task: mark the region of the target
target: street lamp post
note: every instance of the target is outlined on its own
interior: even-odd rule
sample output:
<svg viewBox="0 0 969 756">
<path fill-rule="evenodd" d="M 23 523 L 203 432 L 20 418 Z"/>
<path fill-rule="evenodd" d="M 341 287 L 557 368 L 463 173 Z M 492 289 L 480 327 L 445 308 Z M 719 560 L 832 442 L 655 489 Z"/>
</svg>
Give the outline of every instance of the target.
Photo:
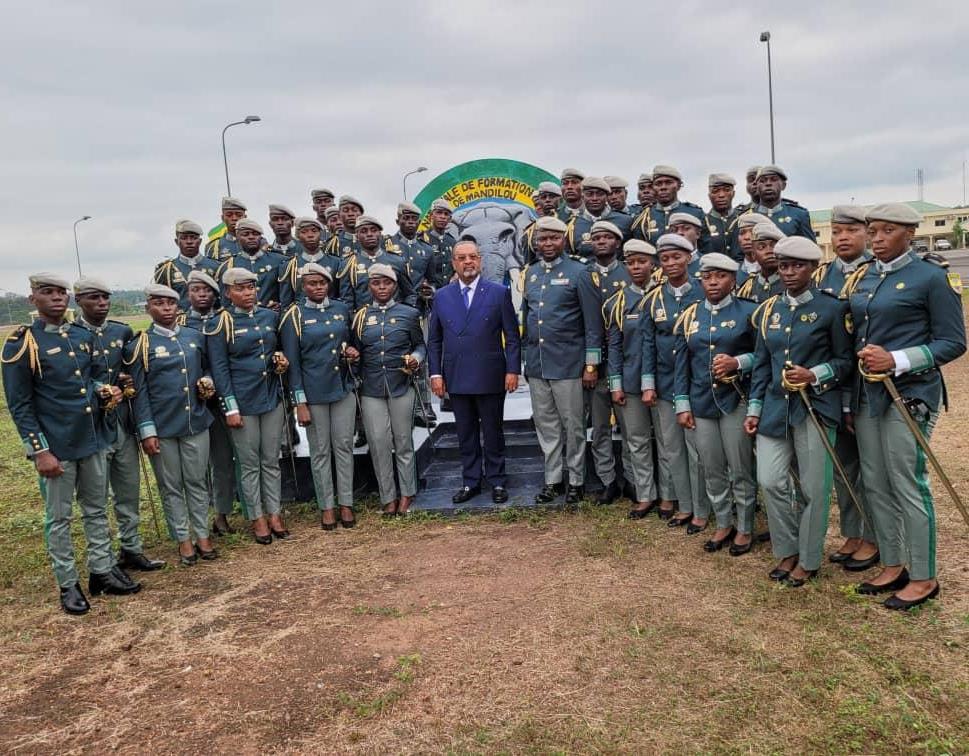
<svg viewBox="0 0 969 756">
<path fill-rule="evenodd" d="M 79 278 L 82 276 L 81 261 L 80 262 L 78 239 L 77 234 L 77 228 L 78 224 L 91 219 L 91 216 L 85 215 L 74 222 L 73 226 L 73 230 L 75 246 L 78 274 Z"/>
<path fill-rule="evenodd" d="M 760 41 L 766 43 L 767 51 L 768 77 L 769 101 L 770 131 L 771 153 L 771 164 L 776 163 L 775 152 L 774 120 L 773 109 L 772 82 L 772 73 L 770 43 L 771 35 L 769 31 L 763 31 L 760 36 Z"/>
<path fill-rule="evenodd" d="M 407 193 L 406 184 L 407 178 L 411 175 L 421 173 L 427 171 L 427 167 L 419 167 L 415 169 L 404 174 L 403 179 L 403 197 L 404 201 L 407 201 Z"/>
<path fill-rule="evenodd" d="M 226 183 L 227 191 L 227 195 L 231 196 L 231 192 L 227 159 L 225 136 L 227 130 L 232 127 L 238 125 L 247 125 L 252 123 L 261 121 L 260 117 L 256 115 L 248 115 L 243 120 L 227 124 L 222 131 L 222 144 Z"/>
</svg>

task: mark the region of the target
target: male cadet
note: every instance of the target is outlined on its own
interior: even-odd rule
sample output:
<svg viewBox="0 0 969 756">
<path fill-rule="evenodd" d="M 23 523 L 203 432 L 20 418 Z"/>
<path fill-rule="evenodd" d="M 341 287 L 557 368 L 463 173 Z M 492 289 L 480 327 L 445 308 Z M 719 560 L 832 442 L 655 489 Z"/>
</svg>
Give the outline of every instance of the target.
<svg viewBox="0 0 969 756">
<path fill-rule="evenodd" d="M 138 592 L 141 588 L 113 560 L 106 508 L 107 475 L 104 450 L 109 443 L 102 412 L 121 401 L 122 391 L 109 382 L 103 361 L 93 358 L 94 347 L 91 332 L 65 320 L 68 303 L 68 281 L 54 274 L 43 273 L 30 276 L 30 301 L 38 313 L 32 324 L 15 329 L 5 340 L 2 355 L 2 378 L 7 405 L 27 453 L 41 479 L 41 491 L 45 504 L 45 541 L 59 589 L 61 606 L 68 614 L 84 614 L 91 608 L 80 587 L 71 536 L 72 504 L 76 492 L 88 549 L 89 589 L 93 596 L 102 593 L 120 595 Z"/>
<path fill-rule="evenodd" d="M 335 194 L 331 189 L 325 188 L 316 188 L 311 191 L 311 197 L 312 207 L 316 218 L 325 229 L 327 226 L 327 218 L 326 211 L 331 207 L 335 207 Z"/>
<path fill-rule="evenodd" d="M 603 322 L 604 335 L 601 361 L 597 368 L 598 379 L 595 387 L 585 392 L 592 428 L 592 454 L 596 473 L 604 487 L 597 500 L 599 504 L 611 504 L 620 494 L 615 465 L 615 458 L 612 441 L 612 416 L 613 410 L 608 380 L 608 359 L 605 326 Z M 626 267 L 619 262 L 618 255 L 624 240 L 622 232 L 614 223 L 601 219 L 591 226 L 591 242 L 595 259 L 590 263 L 588 273 L 598 296 L 598 307 L 601 314 L 605 302 L 617 292 L 633 281 Z M 633 469 L 625 444 L 623 466 L 625 472 Z"/>
<path fill-rule="evenodd" d="M 175 226 L 175 243 L 179 251 L 177 256 L 161 262 L 156 266 L 153 277 L 155 282 L 176 290 L 180 294 L 179 307 L 183 312 L 189 308 L 187 278 L 191 271 L 198 269 L 213 275 L 220 265 L 213 259 L 200 254 L 202 227 L 190 220 L 179 220 Z"/>
<path fill-rule="evenodd" d="M 293 238 L 293 231 L 296 214 L 286 206 L 281 204 L 270 204 L 268 208 L 269 212 L 269 224 L 275 238 L 269 250 L 291 258 L 300 252 L 300 246 L 297 240 Z"/>
<path fill-rule="evenodd" d="M 626 214 L 613 210 L 608 204 L 607 200 L 610 189 L 609 185 L 600 177 L 588 177 L 582 181 L 582 190 L 583 206 L 580 211 L 572 216 L 567 223 L 567 250 L 570 255 L 588 259 L 592 256 L 591 229 L 594 223 L 600 220 L 608 221 L 618 228 L 623 237 L 619 243 L 629 238 L 632 219 Z"/>
<path fill-rule="evenodd" d="M 652 173 L 641 173 L 637 181 L 637 202 L 630 205 L 628 212 L 634 219 L 634 225 L 640 220 L 639 215 L 644 211 L 649 209 L 655 203 L 655 195 L 652 184 Z"/>
<path fill-rule="evenodd" d="M 144 554 L 139 528 L 140 487 L 138 441 L 134 433 L 130 398 L 125 400 L 104 417 L 109 444 L 106 451 L 106 489 L 109 482 L 119 531 L 120 551 L 118 562 L 122 567 L 146 571 L 157 570 L 164 566 L 165 562 L 149 559 Z M 85 277 L 74 283 L 75 300 L 81 312 L 74 321 L 91 333 L 92 348 L 91 359 L 104 365 L 105 381 L 129 394 L 133 387 L 131 376 L 124 371 L 122 362 L 125 345 L 134 338 L 133 330 L 127 324 L 107 318 L 110 308 L 111 286 L 95 278 Z"/>
<path fill-rule="evenodd" d="M 782 169 L 775 165 L 762 166 L 758 174 L 757 185 L 758 203 L 755 207 L 757 212 L 766 216 L 787 236 L 802 236 L 812 241 L 817 240 L 811 225 L 809 212 L 796 202 L 782 197 L 782 193 L 787 184 L 787 175 Z"/>
<path fill-rule="evenodd" d="M 307 263 L 315 263 L 330 269 L 335 277 L 343 263 L 340 258 L 327 254 L 320 249 L 322 229 L 320 222 L 314 217 L 297 217 L 295 224 L 297 238 L 301 248 L 295 256 L 288 259 L 281 270 L 280 279 L 280 292 L 281 312 L 285 312 L 291 305 L 299 300 L 302 294 L 301 270 Z M 338 299 L 338 293 L 333 291 L 332 299 Z"/>
<path fill-rule="evenodd" d="M 535 206 L 536 218 L 553 216 L 557 213 L 559 205 L 562 199 L 562 191 L 558 184 L 548 181 L 544 181 L 539 184 L 536 194 Z M 519 258 L 526 264 L 536 261 L 537 255 L 534 245 L 535 223 L 534 221 L 524 229 L 519 242 Z"/>
<path fill-rule="evenodd" d="M 434 285 L 438 288 L 451 282 L 454 275 L 452 256 L 453 249 L 456 239 L 447 229 L 451 221 L 452 215 L 451 205 L 444 199 L 433 200 L 429 214 L 430 222 L 430 228 L 422 234 L 421 239 L 424 243 L 430 245 L 435 251 L 436 260 L 434 270 L 437 271 L 438 278 Z"/>
<path fill-rule="evenodd" d="M 397 219 L 398 231 L 389 240 L 389 244 L 402 256 L 410 275 L 411 286 L 417 294 L 415 305 L 421 314 L 421 325 L 425 340 L 427 340 L 428 315 L 435 292 L 435 282 L 441 278 L 436 268 L 439 263 L 433 247 L 423 242 L 418 236 L 417 231 L 422 213 L 417 205 L 407 202 L 401 202 L 397 208 Z M 415 424 L 422 426 L 435 424 L 437 419 L 432 407 L 429 388 L 428 366 L 426 360 L 421 368 L 421 380 L 416 381 L 420 402 L 423 406 L 415 405 Z"/>
<path fill-rule="evenodd" d="M 562 204 L 558 210 L 559 219 L 565 222 L 581 211 L 583 206 L 582 183 L 585 177 L 584 173 L 574 168 L 565 168 L 560 175 L 560 180 L 562 196 Z"/>
<path fill-rule="evenodd" d="M 631 215 L 631 210 L 628 204 L 628 182 L 623 178 L 616 176 L 604 176 L 603 179 L 610 189 L 607 199 L 609 206 L 615 211 L 629 215 Z"/>
<path fill-rule="evenodd" d="M 821 264 L 815 272 L 814 281 L 819 290 L 839 297 L 848 277 L 861 268 L 870 265 L 873 258 L 867 247 L 866 208 L 858 206 L 840 205 L 833 208 L 831 219 L 831 243 L 836 256 L 832 261 Z M 829 560 L 849 571 L 863 571 L 878 563 L 878 551 L 873 530 L 862 517 L 846 488 L 840 475 L 834 475 L 834 484 L 839 508 L 841 536 L 846 539 L 838 550 L 829 555 Z M 845 423 L 838 428 L 835 450 L 851 482 L 852 487 L 864 510 L 869 510 L 862 478 L 858 446 L 853 430 L 853 417 L 846 412 Z M 843 408 L 850 408 L 851 390 L 843 398 Z"/>
<path fill-rule="evenodd" d="M 772 296 L 783 294 L 784 286 L 778 272 L 778 267 L 774 249 L 777 242 L 786 237 L 774 224 L 768 221 L 759 223 L 754 226 L 752 232 L 755 259 L 759 266 L 758 272 L 753 276 L 747 279 L 737 290 L 738 296 L 762 303 Z"/>
<path fill-rule="evenodd" d="M 750 202 L 739 204 L 736 209 L 738 215 L 751 211 L 759 204 L 759 194 L 757 188 L 757 179 L 761 166 L 752 166 L 747 169 L 745 176 L 746 190 L 750 198 Z"/>
<path fill-rule="evenodd" d="M 734 230 L 738 216 L 732 205 L 735 195 L 735 181 L 730 175 L 715 172 L 708 177 L 708 195 L 712 209 L 706 213 L 706 225 L 708 233 L 708 244 L 704 253 L 713 252 L 724 254 L 740 262 L 743 254 L 739 248 L 734 248 L 735 235 Z"/>
<path fill-rule="evenodd" d="M 211 506 L 215 512 L 211 530 L 216 536 L 235 533 L 227 518 L 233 511 L 235 496 L 235 470 L 232 446 L 227 426 L 217 398 L 213 396 L 208 403 L 208 407 L 215 420 L 209 428 L 209 469 L 208 474 Z M 188 295 L 190 308 L 178 318 L 178 324 L 201 332 L 221 311 L 219 286 L 215 279 L 205 272 L 195 270 L 188 275 Z"/>
<path fill-rule="evenodd" d="M 374 218 L 366 214 L 355 218 L 355 250 L 343 259 L 341 269 L 337 277 L 339 288 L 339 297 L 353 312 L 370 304 L 372 300 L 369 285 L 369 268 L 376 263 L 383 263 L 392 267 L 397 272 L 397 291 L 395 298 L 399 301 L 412 307 L 416 305 L 416 296 L 407 271 L 406 263 L 401 254 L 381 244 L 383 226 Z"/>
<path fill-rule="evenodd" d="M 584 494 L 586 435 L 584 417 L 583 387 L 591 389 L 596 385 L 601 358 L 603 322 L 598 305 L 598 296 L 585 266 L 563 255 L 567 225 L 557 218 L 544 217 L 538 220 L 535 241 L 540 260 L 523 270 L 521 318 L 526 359 L 525 374 L 530 388 L 535 428 L 545 460 L 545 484 L 535 500 L 537 504 L 549 504 L 563 492 L 563 446 L 568 472 L 567 504 L 577 504 Z"/>
<path fill-rule="evenodd" d="M 321 237 L 321 248 L 327 246 L 332 238 L 338 233 L 343 230 L 342 219 L 340 218 L 339 209 L 334 206 L 327 208 L 324 214 L 326 221 L 324 225 L 324 231 Z"/>
<path fill-rule="evenodd" d="M 280 285 L 279 280 L 286 263 L 286 258 L 277 252 L 267 251 L 262 248 L 262 227 L 256 222 L 246 218 L 238 221 L 236 225 L 236 234 L 241 250 L 224 261 L 217 272 L 216 279 L 221 281 L 229 268 L 241 268 L 257 274 L 257 304 L 278 311 L 280 307 Z"/>
<path fill-rule="evenodd" d="M 662 235 L 668 233 L 670 216 L 676 212 L 685 212 L 695 216 L 703 223 L 705 217 L 702 208 L 692 203 L 681 201 L 678 197 L 678 193 L 682 186 L 682 176 L 674 166 L 656 165 L 652 172 L 652 187 L 655 194 L 655 202 L 648 211 L 641 214 L 633 228 L 633 236 L 654 243 Z M 698 247 L 701 251 L 706 248 L 708 233 L 704 227 Z"/>
<path fill-rule="evenodd" d="M 222 199 L 221 217 L 226 229 L 223 235 L 208 242 L 205 248 L 206 256 L 221 262 L 240 252 L 241 248 L 236 237 L 236 228 L 238 221 L 245 217 L 247 208 L 243 201 L 225 195 Z"/>
<path fill-rule="evenodd" d="M 329 239 L 324 250 L 328 254 L 338 257 L 345 257 L 356 250 L 356 240 L 354 235 L 357 218 L 364 213 L 363 204 L 357 199 L 349 195 L 343 195 L 339 198 L 338 209 L 341 228 Z"/>
</svg>

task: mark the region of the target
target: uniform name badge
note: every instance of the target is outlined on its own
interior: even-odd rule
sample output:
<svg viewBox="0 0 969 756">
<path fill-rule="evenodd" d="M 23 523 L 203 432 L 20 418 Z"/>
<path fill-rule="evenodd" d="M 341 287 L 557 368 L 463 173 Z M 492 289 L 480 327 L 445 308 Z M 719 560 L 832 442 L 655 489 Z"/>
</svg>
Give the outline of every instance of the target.
<svg viewBox="0 0 969 756">
<path fill-rule="evenodd" d="M 378 321 L 376 315 L 372 315 L 368 317 L 366 321 L 366 325 L 377 325 Z"/>
<path fill-rule="evenodd" d="M 569 278 L 558 278 L 550 280 L 550 285 L 567 285 L 571 282 Z"/>
<path fill-rule="evenodd" d="M 655 311 L 654 320 L 656 322 L 664 322 L 668 319 L 664 308 L 660 308 Z"/>
<path fill-rule="evenodd" d="M 780 313 L 774 313 L 772 314 L 769 326 L 767 327 L 771 330 L 779 330 L 781 327 L 781 318 Z"/>
</svg>

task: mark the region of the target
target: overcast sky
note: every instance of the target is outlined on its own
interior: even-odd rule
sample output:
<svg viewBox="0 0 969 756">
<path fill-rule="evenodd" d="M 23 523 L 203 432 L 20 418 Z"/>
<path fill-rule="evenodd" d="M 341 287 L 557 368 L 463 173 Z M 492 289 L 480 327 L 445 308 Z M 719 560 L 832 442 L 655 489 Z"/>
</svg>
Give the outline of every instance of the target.
<svg viewBox="0 0 969 756">
<path fill-rule="evenodd" d="M 925 200 L 950 205 L 962 203 L 962 165 L 969 147 L 969 15 L 950 3 L 751 3 L 549 2 L 296 2 L 131 2 L 34 0 L 5 7 L 3 16 L 0 217 L 4 288 L 24 292 L 28 272 L 44 269 L 75 276 L 72 222 L 86 213 L 94 219 L 78 226 L 83 269 L 121 287 L 143 286 L 156 262 L 172 253 L 174 220 L 189 217 L 208 228 L 216 224 L 224 185 L 220 135 L 223 125 L 253 112 L 264 121 L 228 131 L 228 150 L 233 192 L 265 226 L 269 201 L 308 213 L 310 186 L 325 185 L 356 196 L 391 226 L 403 173 L 421 164 L 430 169 L 407 183 L 412 197 L 433 176 L 462 161 L 501 156 L 530 162 L 556 173 L 565 165 L 631 179 L 658 162 L 677 165 L 687 181 L 681 196 L 706 206 L 706 174 L 725 171 L 741 178 L 745 166 L 770 160 L 765 46 L 757 41 L 762 29 L 772 32 L 777 160 L 791 176 L 786 194 L 811 207 L 916 199 L 915 168 L 925 169 Z"/>
</svg>

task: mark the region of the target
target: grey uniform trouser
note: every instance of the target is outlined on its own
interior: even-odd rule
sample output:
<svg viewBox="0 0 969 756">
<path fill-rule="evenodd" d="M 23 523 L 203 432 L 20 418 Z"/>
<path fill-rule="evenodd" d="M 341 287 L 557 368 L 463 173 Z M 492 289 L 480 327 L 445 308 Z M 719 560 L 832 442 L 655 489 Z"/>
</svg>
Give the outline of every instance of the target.
<svg viewBox="0 0 969 756">
<path fill-rule="evenodd" d="M 64 471 L 59 477 L 41 479 L 41 491 L 45 501 L 45 541 L 55 577 L 60 587 L 68 587 L 80 582 L 75 562 L 71 530 L 73 502 L 76 494 L 88 551 L 87 558 L 89 573 L 108 573 L 115 563 L 111 550 L 111 539 L 107 520 L 106 495 L 107 464 L 105 451 L 100 451 L 87 457 L 74 461 L 60 460 Z"/>
<path fill-rule="evenodd" d="M 179 438 L 159 438 L 160 453 L 150 457 L 157 482 L 170 535 L 179 543 L 190 541 L 192 530 L 197 538 L 208 538 L 208 519 L 209 493 L 206 480 L 209 461 L 210 436 L 208 430 L 198 434 Z"/>
<path fill-rule="evenodd" d="M 548 380 L 530 376 L 528 380 L 533 410 L 533 418 L 539 443 L 544 456 L 546 484 L 560 484 L 563 480 L 563 456 L 568 470 L 568 482 L 574 486 L 584 485 L 586 440 L 583 389 L 580 378 Z"/>
<path fill-rule="evenodd" d="M 861 538 L 871 542 L 875 542 L 875 535 L 871 527 L 862 516 L 847 489 L 840 475 L 835 472 L 834 485 L 839 510 L 841 535 L 846 538 Z M 868 519 L 869 506 L 861 473 L 861 467 L 856 436 L 848 431 L 842 430 L 837 433 L 835 449 L 861 505 Z"/>
<path fill-rule="evenodd" d="M 138 439 L 118 424 L 116 440 L 106 451 L 107 474 L 106 486 L 110 484 L 115 515 L 119 531 L 119 540 L 122 549 L 135 553 L 142 553 L 143 546 L 139 531 L 140 519 L 140 484 Z"/>
<path fill-rule="evenodd" d="M 695 417 L 696 429 L 687 433 L 688 440 L 692 436 L 698 456 L 701 460 L 705 478 L 700 482 L 705 488 L 706 496 L 715 514 L 717 528 L 728 528 L 735 525 L 739 533 L 748 534 L 752 533 L 756 498 L 756 483 L 753 454 L 753 439 L 744 432 L 743 425 L 746 414 L 746 405 L 741 403 L 732 413 L 715 418 L 705 418 Z"/>
<path fill-rule="evenodd" d="M 236 483 L 236 465 L 233 455 L 232 443 L 224 416 L 219 412 L 213 412 L 215 418 L 209 429 L 209 465 L 210 501 L 217 514 L 228 515 L 232 513 L 234 504 Z"/>
<path fill-rule="evenodd" d="M 661 460 L 665 461 L 669 471 L 672 491 L 672 500 L 676 500 L 678 512 L 693 513 L 700 517 L 706 516 L 708 512 L 694 511 L 693 479 L 695 476 L 691 468 L 684 429 L 677 423 L 673 402 L 659 399 L 656 406 L 662 441 L 659 448 Z"/>
<path fill-rule="evenodd" d="M 274 409 L 261 415 L 243 416 L 243 428 L 229 428 L 234 449 L 240 468 L 240 490 L 242 505 L 247 519 L 254 520 L 264 515 L 274 515 L 280 512 L 281 479 L 279 459 L 285 418 L 285 411 L 281 402 Z"/>
<path fill-rule="evenodd" d="M 654 406 L 649 408 L 653 432 L 653 439 L 656 446 L 656 480 L 659 498 L 665 501 L 672 501 L 676 498 L 672 483 L 672 478 L 668 458 L 664 452 L 658 406 Z"/>
<path fill-rule="evenodd" d="M 615 457 L 612 438 L 613 406 L 607 378 L 600 378 L 594 389 L 584 391 L 591 423 L 591 450 L 596 473 L 604 487 L 616 481 Z M 629 471 L 631 466 L 626 445 L 622 444 L 621 451 L 624 470 Z M 632 481 L 632 472 L 627 479 Z M 618 422 L 618 410 L 615 416 Z"/>
<path fill-rule="evenodd" d="M 626 404 L 617 407 L 617 417 L 622 433 L 624 468 L 624 477 L 635 486 L 637 502 L 650 502 L 656 498 L 656 491 L 652 445 L 653 434 L 650 408 L 643 404 L 638 394 L 626 395 Z M 628 456 L 629 462 L 625 461 Z"/>
<path fill-rule="evenodd" d="M 385 505 L 398 500 L 394 477 L 394 464 L 396 459 L 399 494 L 402 498 L 417 495 L 416 462 L 413 441 L 413 416 L 415 393 L 413 387 L 408 387 L 407 391 L 399 397 L 360 397 L 364 426 L 378 486 L 381 503 Z"/>
<path fill-rule="evenodd" d="M 807 417 L 799 426 L 789 427 L 787 438 L 775 438 L 757 434 L 757 477 L 764 496 L 774 556 L 782 560 L 796 555 L 802 569 L 812 571 L 820 568 L 828 517 L 833 474 L 833 466 L 814 424 Z M 796 462 L 802 497 L 792 496 L 790 469 Z M 835 439 L 835 430 L 826 428 L 829 440 L 833 443 Z"/>
<path fill-rule="evenodd" d="M 936 577 L 936 522 L 933 498 L 929 484 L 926 458 L 894 404 L 878 417 L 869 417 L 869 405 L 863 400 L 855 421 L 863 480 L 868 497 L 868 508 L 874 529 L 882 564 L 888 566 L 908 564 L 912 580 L 927 580 Z M 919 424 L 924 436 L 929 439 L 938 417 L 938 409 L 930 413 L 928 421 Z"/>
<path fill-rule="evenodd" d="M 353 438 L 356 404 L 353 393 L 348 394 L 335 402 L 308 405 L 312 422 L 305 429 L 310 449 L 311 466 L 317 502 L 320 509 L 332 509 L 334 505 L 333 467 L 335 461 L 338 505 L 342 507 L 351 507 L 353 502 Z"/>
</svg>

